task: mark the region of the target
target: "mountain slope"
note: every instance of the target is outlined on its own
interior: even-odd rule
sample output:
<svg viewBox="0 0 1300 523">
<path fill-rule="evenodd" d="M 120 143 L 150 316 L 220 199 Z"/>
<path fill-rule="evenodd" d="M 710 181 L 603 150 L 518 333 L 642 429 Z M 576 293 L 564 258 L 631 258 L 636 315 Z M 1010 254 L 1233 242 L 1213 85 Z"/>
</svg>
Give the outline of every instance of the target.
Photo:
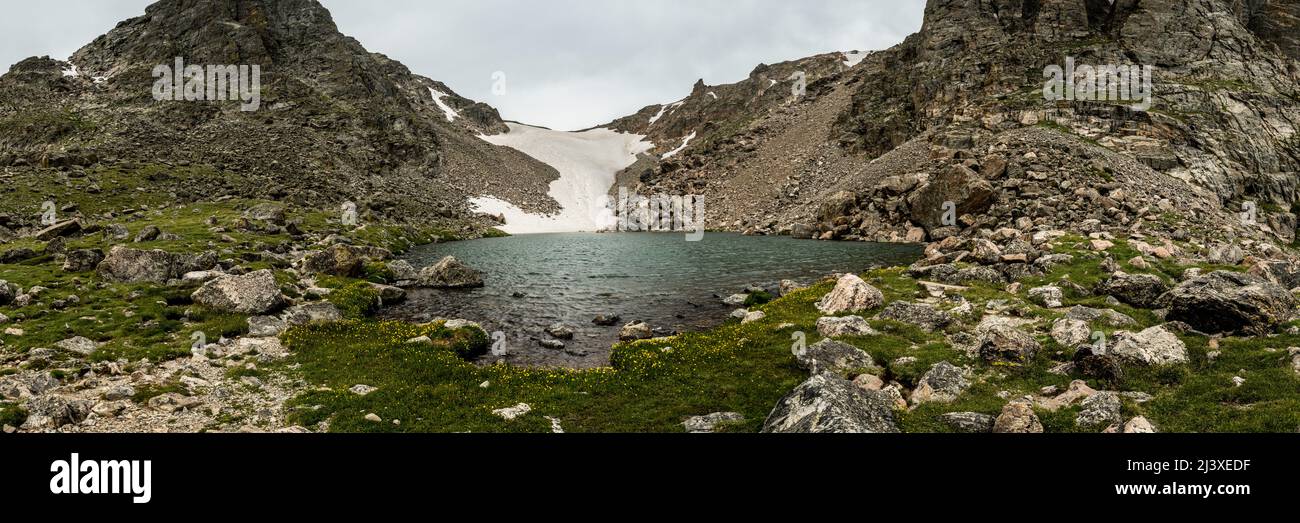
<svg viewBox="0 0 1300 523">
<path fill-rule="evenodd" d="M 808 96 L 765 106 L 745 106 L 741 115 L 706 114 L 661 134 L 680 136 L 687 128 L 721 130 L 668 159 L 640 164 L 620 180 L 645 184 L 642 190 L 704 194 L 710 201 L 710 226 L 768 234 L 795 230 L 820 237 L 875 240 L 940 239 L 955 232 L 970 234 L 1004 227 L 1075 228 L 1087 219 L 1101 219 L 1105 228 L 1126 228 L 1173 213 L 1225 239 L 1240 235 L 1291 242 L 1297 218 L 1290 211 L 1300 183 L 1300 71 L 1291 42 L 1295 4 L 1275 1 L 1169 0 L 1102 2 L 1087 0 L 930 0 L 922 29 L 894 48 L 874 53 L 847 71 L 817 70 L 812 63 L 794 63 L 810 70 Z M 1146 112 L 1131 110 L 1126 102 L 1049 102 L 1042 97 L 1045 67 L 1064 64 L 1068 56 L 1082 64 L 1141 64 L 1155 67 L 1153 108 Z M 918 194 L 955 184 L 958 190 L 981 179 L 991 183 L 991 197 L 962 213 L 971 215 L 956 231 L 935 229 L 939 209 L 917 207 L 934 203 Z M 1261 226 L 1232 226 L 1243 204 L 1258 200 Z M 957 165 L 970 170 L 976 178 L 948 176 Z M 752 80 L 719 91 L 754 89 Z M 1034 158 L 1053 157 L 1068 152 L 1059 165 Z M 645 120 L 649 108 L 620 122 Z"/>
<path fill-rule="evenodd" d="M 467 197 L 490 193 L 536 211 L 554 211 L 557 204 L 547 196 L 547 185 L 559 175 L 552 169 L 516 151 L 492 145 L 476 138 L 477 134 L 503 132 L 506 127 L 493 107 L 462 98 L 442 83 L 411 73 L 405 66 L 382 55 L 369 53 L 355 40 L 339 33 L 327 10 L 314 0 L 163 0 L 148 7 L 144 16 L 125 21 L 73 55 L 69 64 L 47 59 L 28 59 L 0 79 L 0 142 L 15 153 L 9 163 L 48 164 L 49 156 L 90 156 L 108 161 L 212 166 L 218 174 L 207 180 L 189 180 L 175 188 L 181 199 L 211 199 L 226 194 L 285 197 L 312 206 L 336 206 L 345 201 L 363 202 L 372 212 L 392 218 L 420 219 L 468 216 Z M 155 101 L 151 95 L 155 65 L 172 65 L 177 56 L 195 65 L 232 64 L 261 66 L 261 110 L 241 113 L 237 103 Z M 250 181 L 234 187 L 225 182 L 233 172 Z"/>
</svg>

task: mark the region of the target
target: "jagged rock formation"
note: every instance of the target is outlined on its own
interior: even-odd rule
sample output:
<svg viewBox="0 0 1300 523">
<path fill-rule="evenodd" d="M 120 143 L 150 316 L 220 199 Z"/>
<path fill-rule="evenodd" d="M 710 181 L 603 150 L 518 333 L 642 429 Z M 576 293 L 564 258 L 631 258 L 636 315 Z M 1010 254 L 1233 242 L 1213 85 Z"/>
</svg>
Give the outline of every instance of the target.
<svg viewBox="0 0 1300 523">
<path fill-rule="evenodd" d="M 400 63 L 365 50 L 358 41 L 340 34 L 328 11 L 315 0 L 162 0 L 148 7 L 145 15 L 125 21 L 74 54 L 68 63 L 41 57 L 24 60 L 0 78 L 0 164 L 22 167 L 76 168 L 104 162 L 211 167 L 211 176 L 176 183 L 171 189 L 180 200 L 212 200 L 225 194 L 281 198 L 309 205 L 335 207 L 346 201 L 359 202 L 364 210 L 391 217 L 432 218 L 466 215 L 465 197 L 492 194 L 536 211 L 556 210 L 546 186 L 559 175 L 552 169 L 516 151 L 485 143 L 475 135 L 503 132 L 506 127 L 493 107 L 460 97 L 442 83 L 412 73 Z M 172 65 L 177 56 L 190 65 L 258 65 L 261 71 L 261 107 L 255 112 L 241 112 L 238 102 L 194 102 L 154 101 L 154 66 Z"/>
<path fill-rule="evenodd" d="M 1291 242 L 1297 222 L 1290 206 L 1300 199 L 1300 67 L 1295 58 L 1295 3 L 1274 1 L 1178 0 L 993 0 L 930 0 L 921 31 L 891 49 L 873 53 L 855 67 L 810 76 L 808 96 L 747 108 L 745 115 L 692 113 L 699 118 L 664 134 L 679 135 L 688 128 L 718 130 L 656 166 L 636 165 L 643 191 L 705 194 L 710 200 L 709 226 L 765 234 L 789 232 L 828 239 L 913 241 L 1000 227 L 1079 229 L 1079 224 L 1098 219 L 1102 229 L 1144 226 L 1204 234 L 1222 240 L 1247 237 Z M 1068 57 L 1081 64 L 1153 65 L 1153 107 L 1136 111 L 1130 101 L 1049 101 L 1043 96 L 1046 66 L 1064 66 Z M 937 199 L 957 199 L 957 221 L 945 227 Z M 709 92 L 757 94 L 754 79 Z M 1236 217 L 1248 201 L 1257 205 L 1257 226 Z M 632 118 L 636 122 L 651 114 L 650 107 Z M 826 206 L 844 208 L 828 217 Z M 845 191 L 856 196 L 843 205 Z"/>
</svg>

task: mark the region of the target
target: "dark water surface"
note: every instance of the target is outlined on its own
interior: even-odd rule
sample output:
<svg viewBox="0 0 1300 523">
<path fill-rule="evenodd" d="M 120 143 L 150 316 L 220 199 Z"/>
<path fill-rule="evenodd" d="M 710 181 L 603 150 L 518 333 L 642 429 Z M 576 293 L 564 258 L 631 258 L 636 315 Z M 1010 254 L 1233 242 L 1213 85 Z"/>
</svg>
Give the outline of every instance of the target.
<svg viewBox="0 0 1300 523">
<path fill-rule="evenodd" d="M 736 307 L 723 304 L 721 299 L 755 284 L 774 290 L 781 279 L 791 279 L 807 283 L 836 272 L 862 271 L 876 265 L 907 265 L 921 256 L 920 246 L 906 245 L 795 240 L 785 237 L 751 237 L 726 233 L 709 233 L 700 242 L 687 242 L 681 234 L 622 233 L 614 234 L 567 233 L 530 235 L 430 245 L 415 250 L 405 258 L 417 267 L 429 265 L 450 254 L 484 273 L 486 287 L 472 290 L 419 290 L 411 292 L 406 303 L 385 311 L 385 317 L 425 322 L 438 317 L 467 319 L 479 322 L 490 332 L 500 331 L 506 335 L 507 362 L 523 365 L 565 366 L 582 368 L 605 365 L 622 324 L 634 320 L 647 322 L 652 326 L 685 332 L 713 327 L 725 321 Z M 568 324 L 577 331 L 564 350 L 541 348 L 539 340 L 550 339 L 543 329 L 559 321 Z M 597 326 L 591 321 L 600 314 L 621 316 L 622 321 L 614 327 Z"/>
</svg>

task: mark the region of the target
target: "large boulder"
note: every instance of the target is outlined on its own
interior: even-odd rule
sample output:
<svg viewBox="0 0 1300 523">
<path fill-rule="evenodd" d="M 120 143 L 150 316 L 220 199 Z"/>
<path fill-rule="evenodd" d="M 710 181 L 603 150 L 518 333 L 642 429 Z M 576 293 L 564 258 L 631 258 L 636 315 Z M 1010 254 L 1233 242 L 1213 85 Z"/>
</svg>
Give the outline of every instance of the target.
<svg viewBox="0 0 1300 523">
<path fill-rule="evenodd" d="M 800 367 L 814 374 L 823 373 L 830 373 L 844 377 L 860 374 L 877 368 L 873 359 L 869 354 L 855 346 L 830 339 L 826 339 L 812 345 L 808 346 L 796 354 L 796 361 Z"/>
<path fill-rule="evenodd" d="M 93 271 L 105 258 L 103 251 L 99 249 L 79 249 L 66 252 L 65 259 L 62 269 L 63 271 L 76 273 Z"/>
<path fill-rule="evenodd" d="M 1122 272 L 1116 272 L 1109 278 L 1098 283 L 1094 289 L 1094 293 L 1098 295 L 1110 295 L 1125 303 L 1137 307 L 1150 309 L 1156 307 L 1161 296 L 1169 290 L 1168 285 L 1157 276 L 1146 274 L 1130 274 Z"/>
<path fill-rule="evenodd" d="M 895 401 L 887 392 L 865 390 L 849 381 L 835 376 L 820 374 L 812 377 L 780 400 L 765 422 L 761 432 L 768 433 L 899 433 L 894 416 Z"/>
<path fill-rule="evenodd" d="M 180 279 L 187 273 L 212 269 L 217 263 L 217 254 L 211 251 L 196 255 L 173 253 L 160 250 L 141 250 L 115 245 L 96 269 L 101 278 L 111 282 L 124 283 L 155 283 L 162 284 L 174 279 Z"/>
<path fill-rule="evenodd" d="M 1114 344 L 1106 353 L 1128 362 L 1150 365 L 1164 365 L 1188 363 L 1188 358 L 1186 346 L 1178 337 L 1163 326 L 1156 326 L 1137 333 L 1125 332 L 1116 332 Z"/>
<path fill-rule="evenodd" d="M 924 374 L 911 395 L 911 401 L 913 405 L 929 402 L 949 403 L 956 400 L 971 384 L 969 377 L 969 370 L 958 367 L 945 361 L 937 364 Z"/>
<path fill-rule="evenodd" d="M 1079 320 L 1067 318 L 1060 318 L 1054 322 L 1050 332 L 1052 338 L 1062 347 L 1076 347 L 1086 343 L 1091 340 L 1092 331 L 1086 322 Z"/>
<path fill-rule="evenodd" d="M 979 340 L 978 353 L 987 362 L 1026 363 L 1033 358 L 1040 348 L 1039 343 L 1030 335 L 1009 325 L 1003 324 L 994 324 L 985 331 Z"/>
<path fill-rule="evenodd" d="M 917 326 L 929 331 L 934 331 L 942 329 L 954 322 L 953 316 L 946 312 L 939 310 L 931 305 L 906 302 L 892 302 L 878 315 L 877 319 L 897 321 Z"/>
<path fill-rule="evenodd" d="M 221 311 L 250 315 L 264 315 L 283 306 L 285 300 L 280 290 L 273 273 L 269 270 L 260 270 L 246 275 L 236 276 L 223 276 L 209 282 L 193 293 L 192 297 L 196 303 Z"/>
<path fill-rule="evenodd" d="M 1118 394 L 1111 392 L 1098 392 L 1083 400 L 1081 404 L 1082 409 L 1076 418 L 1076 424 L 1082 428 L 1101 429 L 1122 422 L 1121 403 Z"/>
<path fill-rule="evenodd" d="M 365 263 L 369 260 L 360 252 L 351 246 L 342 244 L 336 244 L 325 249 L 307 254 L 303 259 L 301 265 L 304 272 L 326 274 L 348 277 L 359 277 L 364 271 Z"/>
<path fill-rule="evenodd" d="M 289 308 L 280 315 L 280 319 L 289 326 L 298 326 L 319 323 L 326 323 L 344 320 L 343 313 L 332 303 L 309 303 Z"/>
<path fill-rule="evenodd" d="M 21 288 L 17 285 L 4 280 L 0 280 L 0 306 L 9 305 L 17 296 L 21 294 Z"/>
<path fill-rule="evenodd" d="M 482 274 L 478 271 L 467 266 L 452 256 L 448 256 L 433 266 L 426 267 L 419 272 L 418 286 L 433 288 L 467 288 L 482 287 L 484 283 Z"/>
<path fill-rule="evenodd" d="M 1199 331 L 1211 334 L 1230 334 L 1263 335 L 1272 333 L 1279 324 L 1289 320 L 1296 305 L 1296 299 L 1287 289 L 1258 277 L 1246 274 L 1224 271 L 1217 271 L 1183 282 L 1161 298 L 1161 303 L 1168 307 L 1167 320 L 1185 322 Z"/>
<path fill-rule="evenodd" d="M 846 312 L 855 312 L 877 308 L 884 304 L 884 297 L 881 291 L 870 285 L 854 274 L 846 274 L 839 279 L 833 290 L 818 302 L 817 307 L 820 311 L 826 314 L 838 314 Z"/>
<path fill-rule="evenodd" d="M 644 322 L 631 322 L 620 328 L 619 339 L 622 341 L 633 341 L 653 338 L 653 330 L 650 325 Z"/>
<path fill-rule="evenodd" d="M 818 333 L 822 336 L 828 338 L 832 338 L 844 336 L 870 336 L 878 334 L 869 324 L 865 319 L 859 316 L 847 316 L 843 317 L 823 317 L 818 319 L 817 324 Z"/>
<path fill-rule="evenodd" d="M 1126 327 L 1137 326 L 1137 321 L 1126 315 L 1110 309 L 1100 309 L 1081 306 L 1074 306 L 1066 314 L 1065 318 L 1068 319 L 1081 321 L 1087 323 L 1099 322 L 1104 325 L 1112 327 Z"/>
<path fill-rule="evenodd" d="M 81 224 L 78 220 L 74 219 L 56 223 L 45 228 L 35 233 L 34 238 L 39 241 L 49 241 L 58 238 L 72 235 L 82 230 Z"/>
<path fill-rule="evenodd" d="M 1007 404 L 996 419 L 992 431 L 996 433 L 1043 433 L 1044 429 L 1030 402 L 1017 400 Z"/>
<path fill-rule="evenodd" d="M 943 219 L 946 210 L 955 211 L 955 216 L 978 215 L 987 211 L 994 201 L 995 193 L 991 184 L 977 173 L 963 165 L 956 165 L 930 179 L 926 185 L 914 191 L 908 200 L 912 222 L 920 225 L 931 232 L 944 226 Z M 945 204 L 951 202 L 955 209 L 945 209 Z"/>
<path fill-rule="evenodd" d="M 244 212 L 243 216 L 248 219 L 266 222 L 282 226 L 286 224 L 286 208 L 283 204 L 269 203 L 264 203 L 255 205 Z"/>
</svg>

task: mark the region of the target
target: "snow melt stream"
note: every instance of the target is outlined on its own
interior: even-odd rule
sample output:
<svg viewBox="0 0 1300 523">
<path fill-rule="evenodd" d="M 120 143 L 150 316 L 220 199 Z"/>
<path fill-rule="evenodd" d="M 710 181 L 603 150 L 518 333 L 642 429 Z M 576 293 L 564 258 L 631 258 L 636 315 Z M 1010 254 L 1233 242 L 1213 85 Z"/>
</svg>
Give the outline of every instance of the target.
<svg viewBox="0 0 1300 523">
<path fill-rule="evenodd" d="M 550 184 L 549 195 L 559 203 L 562 209 L 559 214 L 549 216 L 529 213 L 506 201 L 487 196 L 470 199 L 477 211 L 506 217 L 506 225 L 500 228 L 509 234 L 526 234 L 564 232 L 594 232 L 607 229 L 614 223 L 614 215 L 607 205 L 609 201 L 608 192 L 613 185 L 617 173 L 635 163 L 637 155 L 651 150 L 653 144 L 644 140 L 644 136 L 617 132 L 602 128 L 578 133 L 556 131 L 508 122 L 509 133 L 479 137 L 493 144 L 513 148 L 555 168 L 561 177 Z"/>
</svg>

